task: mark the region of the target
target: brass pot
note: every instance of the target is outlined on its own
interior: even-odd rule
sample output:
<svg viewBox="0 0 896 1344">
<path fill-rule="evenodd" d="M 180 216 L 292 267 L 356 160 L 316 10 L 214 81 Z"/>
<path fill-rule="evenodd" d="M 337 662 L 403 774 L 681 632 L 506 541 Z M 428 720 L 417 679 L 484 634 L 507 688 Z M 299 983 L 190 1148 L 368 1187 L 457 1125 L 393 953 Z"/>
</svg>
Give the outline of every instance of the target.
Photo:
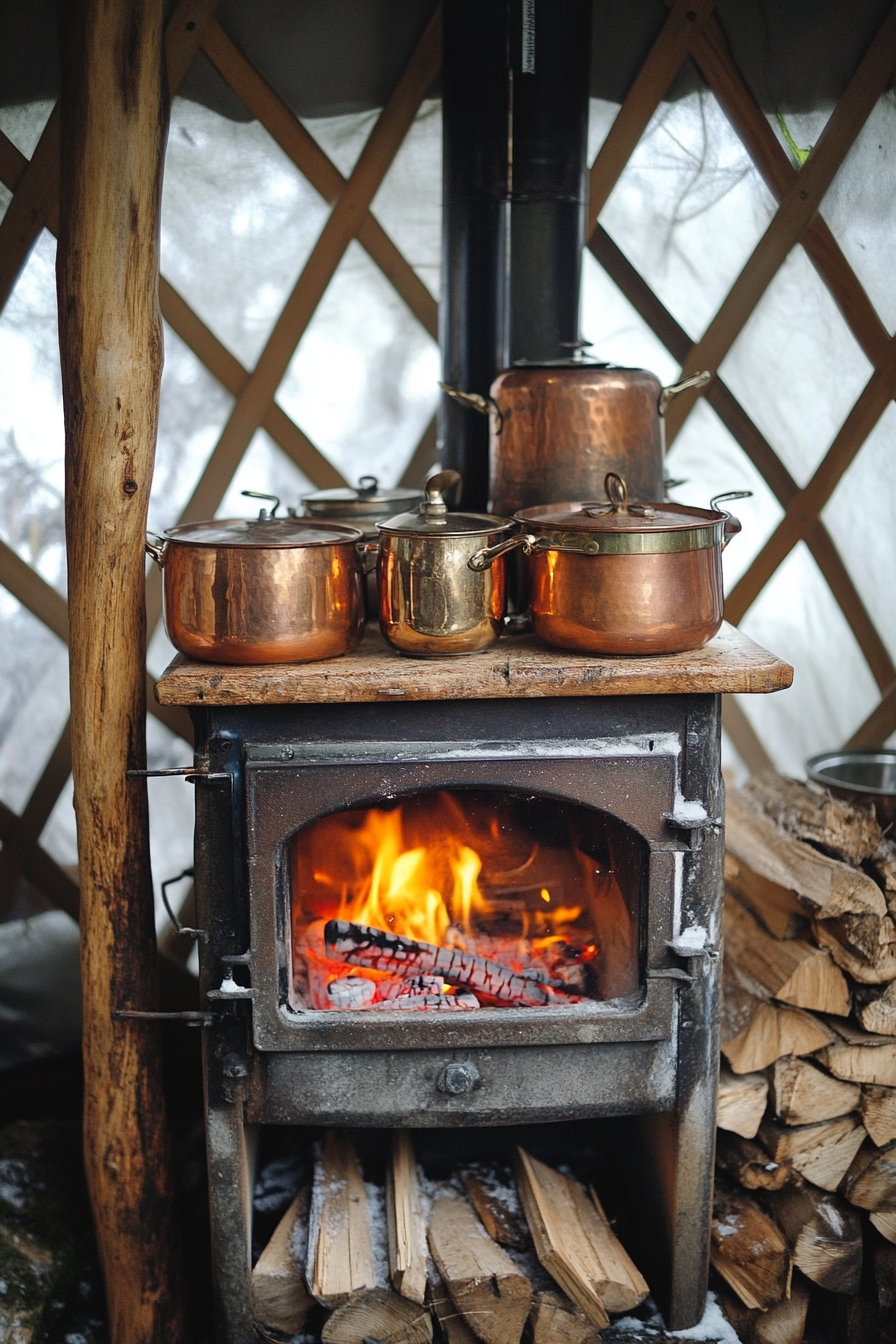
<svg viewBox="0 0 896 1344">
<path fill-rule="evenodd" d="M 358 548 L 364 545 L 360 529 L 311 520 L 273 517 L 274 510 L 256 520 L 233 519 L 198 522 L 167 530 L 164 539 L 147 536 L 146 549 L 163 571 L 163 616 L 169 639 L 182 654 L 199 660 L 235 664 L 254 664 L 317 661 L 347 653 L 357 645 L 364 627 L 362 559 Z"/>
<path fill-rule="evenodd" d="M 610 472 L 604 484 L 610 503 L 569 503 L 518 511 L 516 518 L 523 530 L 519 535 L 471 558 L 472 568 L 482 570 L 516 544 L 526 553 L 534 631 L 547 643 L 561 648 L 608 655 L 649 655 L 680 652 L 699 648 L 716 634 L 723 619 L 722 550 L 730 537 L 740 530 L 739 521 L 714 506 L 725 499 L 746 497 L 750 491 L 717 496 L 709 510 L 671 504 L 629 505 L 624 480 Z"/>
<path fill-rule="evenodd" d="M 454 656 L 477 652 L 494 645 L 503 628 L 505 593 L 505 572 L 503 559 L 477 573 L 468 563 L 474 554 L 508 536 L 515 526 L 510 520 L 490 515 L 448 513 L 443 494 L 461 484 L 459 473 L 445 470 L 430 479 L 420 508 L 377 525 L 380 535 L 378 578 L 380 626 L 386 639 L 401 652 L 420 657 Z"/>
<path fill-rule="evenodd" d="M 664 494 L 664 413 L 672 397 L 710 381 L 710 372 L 695 373 L 664 389 L 657 377 L 648 371 L 578 360 L 550 365 L 519 365 L 500 374 L 491 385 L 489 397 L 459 392 L 442 384 L 443 391 L 490 417 L 490 509 L 505 515 L 553 501 L 598 499 L 607 472 L 617 472 L 626 478 L 630 496 L 636 500 L 660 500 Z"/>
</svg>

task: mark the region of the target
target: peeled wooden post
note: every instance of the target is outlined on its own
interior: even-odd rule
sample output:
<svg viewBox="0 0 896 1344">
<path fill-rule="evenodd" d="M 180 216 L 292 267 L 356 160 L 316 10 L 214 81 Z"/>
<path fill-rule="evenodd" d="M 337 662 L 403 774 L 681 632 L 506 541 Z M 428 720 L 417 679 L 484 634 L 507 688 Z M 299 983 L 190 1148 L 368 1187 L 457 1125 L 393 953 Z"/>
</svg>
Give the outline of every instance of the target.
<svg viewBox="0 0 896 1344">
<path fill-rule="evenodd" d="M 158 1027 L 145 1021 L 113 1019 L 115 1009 L 153 1009 L 157 992 L 146 782 L 127 779 L 127 770 L 145 766 L 145 684 L 144 537 L 156 435 L 163 338 L 157 300 L 159 212 L 167 114 L 162 58 L 162 0 L 73 0 L 62 7 L 62 156 L 58 278 L 59 323 L 66 438 L 66 526 L 68 551 L 73 772 L 80 862 L 82 972 L 84 996 L 85 1156 L 114 1344 L 186 1339 Z"/>
</svg>

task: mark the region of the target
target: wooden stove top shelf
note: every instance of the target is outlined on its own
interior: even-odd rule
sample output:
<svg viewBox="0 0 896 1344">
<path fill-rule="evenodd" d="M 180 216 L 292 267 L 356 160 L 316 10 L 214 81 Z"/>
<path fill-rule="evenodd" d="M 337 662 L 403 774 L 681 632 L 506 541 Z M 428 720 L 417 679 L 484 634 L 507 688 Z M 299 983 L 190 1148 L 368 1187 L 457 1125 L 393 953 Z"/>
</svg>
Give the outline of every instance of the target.
<svg viewBox="0 0 896 1344">
<path fill-rule="evenodd" d="M 177 655 L 154 688 L 160 705 L 241 705 L 486 699 L 700 693 L 768 693 L 790 687 L 794 669 L 725 622 L 717 636 L 700 650 L 681 654 L 644 657 L 601 657 L 549 649 L 533 636 L 507 636 L 489 651 L 470 656 L 423 660 L 404 657 L 388 647 L 376 628 L 369 628 L 359 648 L 353 654 L 314 663 L 241 666 L 201 663 Z"/>
</svg>

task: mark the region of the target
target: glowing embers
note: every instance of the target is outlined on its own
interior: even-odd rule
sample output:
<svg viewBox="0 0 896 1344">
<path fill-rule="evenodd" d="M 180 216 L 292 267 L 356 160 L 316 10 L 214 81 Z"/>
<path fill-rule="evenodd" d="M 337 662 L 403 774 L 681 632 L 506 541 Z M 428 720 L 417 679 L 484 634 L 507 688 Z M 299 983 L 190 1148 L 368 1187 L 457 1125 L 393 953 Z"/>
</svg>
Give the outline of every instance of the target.
<svg viewBox="0 0 896 1344">
<path fill-rule="evenodd" d="M 482 1007 L 565 1006 L 632 993 L 638 986 L 638 912 L 644 862 L 642 841 L 612 816 L 583 806 L 544 798 L 471 789 L 420 793 L 386 807 L 351 810 L 321 818 L 295 836 L 291 848 L 294 1007 L 377 1012 L 386 1010 L 469 1011 Z"/>
</svg>

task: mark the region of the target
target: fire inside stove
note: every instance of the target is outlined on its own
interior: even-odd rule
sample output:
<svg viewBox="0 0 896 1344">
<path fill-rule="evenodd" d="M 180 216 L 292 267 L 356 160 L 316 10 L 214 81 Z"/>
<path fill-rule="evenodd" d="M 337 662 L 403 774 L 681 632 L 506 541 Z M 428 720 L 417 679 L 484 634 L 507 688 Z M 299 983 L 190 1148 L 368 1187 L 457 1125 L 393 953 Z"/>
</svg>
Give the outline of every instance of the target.
<svg viewBox="0 0 896 1344">
<path fill-rule="evenodd" d="M 294 837 L 291 844 L 293 1006 L 299 1009 L 373 1011 L 383 1010 L 470 1011 L 485 1007 L 563 1007 L 630 994 L 638 989 L 638 911 L 645 864 L 641 839 L 616 818 L 592 808 L 539 796 L 500 794 L 483 790 L 443 790 L 412 795 L 389 805 L 348 810 L 317 819 Z"/>
</svg>

